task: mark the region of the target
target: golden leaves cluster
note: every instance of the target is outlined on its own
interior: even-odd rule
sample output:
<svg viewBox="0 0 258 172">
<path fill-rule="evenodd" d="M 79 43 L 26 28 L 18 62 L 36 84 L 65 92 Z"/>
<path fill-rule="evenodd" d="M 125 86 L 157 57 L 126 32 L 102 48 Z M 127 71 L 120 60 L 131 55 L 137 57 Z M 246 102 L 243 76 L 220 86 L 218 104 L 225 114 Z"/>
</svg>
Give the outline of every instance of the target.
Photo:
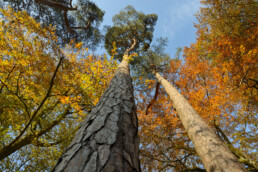
<svg viewBox="0 0 258 172">
<path fill-rule="evenodd" d="M 55 162 L 62 152 L 60 150 L 66 147 L 80 123 L 96 103 L 107 86 L 115 71 L 117 64 L 112 57 L 91 55 L 82 43 L 78 43 L 72 42 L 65 47 L 60 47 L 57 43 L 57 38 L 55 35 L 55 28 L 52 26 L 43 26 L 32 18 L 24 11 L 15 12 L 10 8 L 6 9 L 0 9 L 1 15 L 3 16 L 0 20 L 0 121 L 0 153 L 7 149 L 13 151 L 13 154 L 4 159 L 0 166 L 0 168 L 7 169 L 37 171 L 51 169 Z M 25 145 L 20 144 L 26 140 L 27 141 Z M 21 163 L 21 167 L 17 169 Z"/>
</svg>

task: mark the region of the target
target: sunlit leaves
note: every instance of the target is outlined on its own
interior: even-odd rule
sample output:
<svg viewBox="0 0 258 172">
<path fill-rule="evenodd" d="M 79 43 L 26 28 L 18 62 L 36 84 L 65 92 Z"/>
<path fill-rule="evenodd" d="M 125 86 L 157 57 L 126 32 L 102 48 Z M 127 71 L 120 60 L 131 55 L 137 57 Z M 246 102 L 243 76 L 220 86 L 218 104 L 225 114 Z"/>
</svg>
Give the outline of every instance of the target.
<svg viewBox="0 0 258 172">
<path fill-rule="evenodd" d="M 65 48 L 60 48 L 57 44 L 57 38 L 54 33 L 55 28 L 51 26 L 47 27 L 43 27 L 33 19 L 25 12 L 15 12 L 10 8 L 5 10 L 1 9 L 2 18 L 0 20 L 0 105 L 0 138 L 1 144 L 0 149 L 0 153 L 7 149 L 13 153 L 3 160 L 0 167 L 3 169 L 14 169 L 21 172 L 25 169 L 31 171 L 38 171 L 50 169 L 54 164 L 71 139 L 79 124 L 99 99 L 112 76 L 116 68 L 117 64 L 113 59 L 106 56 L 97 56 L 89 54 L 86 47 L 85 49 L 82 43 L 75 44 L 72 40 Z"/>
<path fill-rule="evenodd" d="M 255 116 L 257 113 L 257 56 L 257 40 L 257 24 L 254 23 L 257 21 L 257 3 L 251 0 L 224 1 L 216 0 L 202 1 L 205 6 L 200 11 L 198 18 L 200 23 L 196 26 L 198 30 L 197 41 L 189 47 L 184 49 L 185 63 L 182 67 L 180 72 L 181 78 L 178 84 L 182 88 L 182 92 L 189 100 L 193 106 L 201 115 L 206 121 L 210 121 L 210 125 L 213 126 L 215 122 L 222 128 L 229 138 L 235 139 L 231 142 L 251 160 L 255 161 L 253 158 L 252 148 L 256 143 L 253 133 L 257 132 L 255 128 Z M 251 123 L 250 119 L 254 120 Z"/>
<path fill-rule="evenodd" d="M 181 64 L 178 58 L 170 61 L 170 69 L 163 72 L 164 77 L 175 85 L 200 115 L 216 132 L 226 143 L 226 139 L 217 131 L 215 126 L 219 126 L 230 140 L 231 144 L 227 144 L 235 154 L 236 153 L 242 163 L 245 162 L 246 167 L 250 169 L 255 169 L 249 162 L 257 162 L 254 149 L 257 145 L 257 138 L 255 134 L 257 130 L 257 72 L 257 2 L 250 0 L 203 0 L 203 6 L 197 16 L 199 21 L 197 25 L 197 39 L 195 43 L 188 47 L 184 47 L 184 56 Z M 144 112 L 153 95 L 155 81 L 144 80 L 145 87 L 141 87 L 142 91 L 139 95 L 138 105 L 140 128 L 140 135 L 143 140 L 141 149 L 142 155 L 141 160 L 144 167 L 149 170 L 154 169 L 163 170 L 172 168 L 178 171 L 197 168 L 203 168 L 199 159 L 195 152 L 191 143 L 185 134 L 174 110 L 165 93 L 161 91 L 156 102 L 152 107 L 150 113 L 146 116 Z"/>
</svg>

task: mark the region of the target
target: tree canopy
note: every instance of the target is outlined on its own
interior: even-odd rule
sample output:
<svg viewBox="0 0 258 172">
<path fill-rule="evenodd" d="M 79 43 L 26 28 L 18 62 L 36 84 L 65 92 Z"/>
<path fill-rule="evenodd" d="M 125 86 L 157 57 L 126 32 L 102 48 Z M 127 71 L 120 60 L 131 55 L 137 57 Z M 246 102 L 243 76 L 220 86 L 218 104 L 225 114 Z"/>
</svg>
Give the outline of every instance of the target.
<svg viewBox="0 0 258 172">
<path fill-rule="evenodd" d="M 1 163 L 0 168 L 18 171 L 25 169 L 31 171 L 38 171 L 50 169 L 55 163 L 58 156 L 59 158 L 62 149 L 67 146 L 78 126 L 91 109 L 97 102 L 112 76 L 116 66 L 116 62 L 104 56 L 95 56 L 88 54 L 88 50 L 82 47 L 82 43 L 75 44 L 72 42 L 63 49 L 57 43 L 57 38 L 53 27 L 43 27 L 32 18 L 25 12 L 16 12 L 9 8 L 8 10 L 0 9 L 3 16 L 0 21 L 0 35 L 1 39 L 0 48 L 0 111 L 1 130 L 0 137 L 1 142 L 0 151 Z"/>
<path fill-rule="evenodd" d="M 88 48 L 95 48 L 100 42 L 102 38 L 102 34 L 99 29 L 100 24 L 103 20 L 104 12 L 93 2 L 89 0 L 79 0 L 75 1 L 69 0 L 45 0 L 25 1 L 21 1 L 5 0 L 2 2 L 0 4 L 3 8 L 3 6 L 9 5 L 15 10 L 21 11 L 22 10 L 26 10 L 28 14 L 39 22 L 46 26 L 50 25 L 55 26 L 55 32 L 58 37 L 58 42 L 63 45 L 68 44 L 73 38 L 78 42 L 82 41 L 86 44 Z"/>
<path fill-rule="evenodd" d="M 247 170 L 258 170 L 256 147 L 258 142 L 257 137 L 257 115 L 258 83 L 257 66 L 258 62 L 257 53 L 257 9 L 258 3 L 254 0 L 201 0 L 202 6 L 196 16 L 198 21 L 195 25 L 196 29 L 196 41 L 188 47 L 179 47 L 174 57 L 165 51 L 166 39 L 161 37 L 155 42 L 153 32 L 158 18 L 156 14 L 146 14 L 136 11 L 132 6 L 128 6 L 113 17 L 113 26 L 106 26 L 106 33 L 101 33 L 99 26 L 103 19 L 104 12 L 93 2 L 89 0 L 48 0 L 20 1 L 6 0 L 0 2 L 1 6 L 11 6 L 0 11 L 0 117 L 0 168 L 9 171 L 51 171 L 59 158 L 71 141 L 84 118 L 88 116 L 100 98 L 107 87 L 117 68 L 117 60 L 121 61 L 125 51 L 129 49 L 137 57 L 131 62 L 132 66 L 131 74 L 133 81 L 139 124 L 140 148 L 140 162 L 142 171 L 164 171 L 168 170 L 177 171 L 205 171 L 203 164 L 193 144 L 184 128 L 176 110 L 168 95 L 154 77 L 153 70 L 161 73 L 186 99 L 200 116 L 214 131 Z M 110 56 L 91 53 L 87 48 L 97 48 L 103 37 L 105 41 L 104 46 Z M 122 89 L 118 85 L 117 92 Z"/>
<path fill-rule="evenodd" d="M 257 24 L 254 24 L 257 13 L 257 4 L 252 1 L 224 1 L 210 0 L 208 1 L 202 1 L 204 5 L 198 14 L 199 23 L 195 25 L 198 29 L 196 42 L 189 47 L 185 47 L 181 58 L 176 57 L 170 61 L 170 66 L 167 70 L 163 71 L 163 75 L 173 83 L 189 101 L 196 110 L 216 132 L 243 164 L 249 169 L 257 169 L 257 158 L 253 149 L 257 144 L 257 139 L 255 135 L 257 129 L 256 118 L 257 110 L 257 69 L 255 66 L 257 63 Z M 151 107 L 146 117 L 146 108 L 152 100 L 153 96 L 148 97 L 147 95 L 155 93 L 156 85 L 156 81 L 152 79 L 142 79 L 141 83 L 146 85 L 139 90 L 138 105 L 140 128 L 140 135 L 143 140 L 142 153 L 142 163 L 145 169 L 151 170 L 156 169 L 161 170 L 171 168 L 171 167 L 178 171 L 197 170 L 202 171 L 201 162 L 184 130 L 175 110 L 166 93 L 160 89 L 156 101 Z M 149 91 L 144 92 L 145 88 Z"/>
<path fill-rule="evenodd" d="M 152 40 L 153 36 L 154 27 L 158 18 L 156 14 L 150 14 L 146 15 L 140 12 L 138 12 L 131 6 L 127 6 L 125 9 L 118 14 L 113 17 L 113 26 L 108 28 L 107 31 L 105 38 L 105 47 L 108 53 L 111 54 L 112 52 L 112 46 L 115 41 L 117 48 L 117 53 L 115 57 L 121 61 L 122 59 L 123 53 L 124 53 L 126 49 L 130 48 L 132 44 L 136 41 L 136 46 L 135 46 L 133 51 L 137 53 L 140 51 L 146 51 L 149 47 Z"/>
</svg>

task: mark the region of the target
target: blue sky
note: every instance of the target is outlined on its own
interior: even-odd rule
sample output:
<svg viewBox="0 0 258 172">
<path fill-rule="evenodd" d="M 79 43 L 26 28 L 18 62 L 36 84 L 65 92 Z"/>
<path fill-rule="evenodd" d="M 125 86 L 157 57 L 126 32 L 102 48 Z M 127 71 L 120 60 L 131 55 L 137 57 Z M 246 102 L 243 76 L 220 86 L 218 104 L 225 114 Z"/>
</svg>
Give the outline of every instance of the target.
<svg viewBox="0 0 258 172">
<path fill-rule="evenodd" d="M 194 23 L 197 23 L 196 17 L 194 15 L 198 10 L 200 6 L 199 0 L 93 0 L 101 9 L 105 11 L 104 22 L 103 20 L 103 25 L 112 25 L 112 17 L 128 5 L 132 5 L 137 11 L 140 11 L 146 13 L 144 14 L 153 13 L 157 14 L 159 18 L 155 28 L 154 39 L 160 37 L 167 37 L 169 41 L 166 51 L 169 54 L 173 57 L 175 54 L 177 47 L 189 46 L 190 44 L 195 42 L 196 33 L 196 29 L 194 27 Z"/>
</svg>

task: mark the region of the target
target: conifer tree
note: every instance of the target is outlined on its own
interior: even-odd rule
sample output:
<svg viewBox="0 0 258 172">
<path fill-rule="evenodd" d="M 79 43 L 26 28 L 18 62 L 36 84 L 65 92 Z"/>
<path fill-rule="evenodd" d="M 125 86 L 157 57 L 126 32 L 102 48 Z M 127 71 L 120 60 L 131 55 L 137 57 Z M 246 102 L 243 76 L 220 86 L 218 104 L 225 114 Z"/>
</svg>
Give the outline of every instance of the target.
<svg viewBox="0 0 258 172">
<path fill-rule="evenodd" d="M 112 42 L 117 40 L 117 48 L 118 52 L 117 57 L 122 57 L 121 62 L 114 76 L 102 97 L 89 115 L 82 124 L 71 144 L 63 155 L 62 155 L 53 171 L 85 171 L 89 172 L 94 171 L 104 171 L 108 172 L 117 171 L 140 171 L 139 156 L 138 120 L 137 118 L 133 90 L 132 81 L 130 75 L 129 63 L 131 56 L 128 54 L 143 48 L 145 42 L 151 41 L 153 29 L 157 19 L 156 15 L 145 15 L 136 11 L 133 7 L 129 6 L 113 18 L 114 26 L 107 31 L 106 38 L 106 48 L 111 53 Z M 146 34 L 139 34 L 142 32 Z"/>
</svg>

